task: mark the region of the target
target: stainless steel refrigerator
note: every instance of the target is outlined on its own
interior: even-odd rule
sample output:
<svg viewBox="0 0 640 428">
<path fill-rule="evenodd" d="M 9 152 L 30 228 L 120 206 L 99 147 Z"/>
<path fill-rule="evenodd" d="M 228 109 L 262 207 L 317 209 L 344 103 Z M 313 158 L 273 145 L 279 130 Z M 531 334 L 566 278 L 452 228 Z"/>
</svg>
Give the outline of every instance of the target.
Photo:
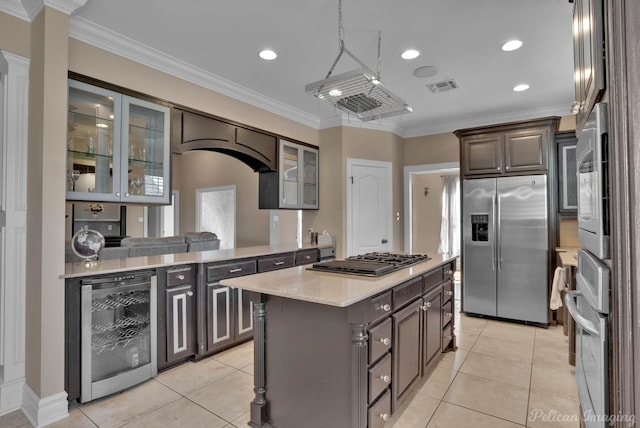
<svg viewBox="0 0 640 428">
<path fill-rule="evenodd" d="M 548 237 L 546 176 L 542 175 L 522 176 L 463 180 L 463 309 L 465 313 L 486 315 L 500 318 L 544 324 L 548 324 Z"/>
</svg>

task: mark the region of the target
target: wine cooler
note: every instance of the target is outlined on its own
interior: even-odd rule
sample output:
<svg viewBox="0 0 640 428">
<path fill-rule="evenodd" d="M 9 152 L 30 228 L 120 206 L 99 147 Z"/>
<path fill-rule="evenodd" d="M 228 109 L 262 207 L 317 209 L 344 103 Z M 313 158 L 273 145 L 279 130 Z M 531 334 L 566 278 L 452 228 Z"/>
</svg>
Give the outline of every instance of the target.
<svg viewBox="0 0 640 428">
<path fill-rule="evenodd" d="M 80 401 L 85 402 L 117 392 L 152 378 L 157 373 L 156 348 L 156 324 L 157 314 L 156 277 L 154 271 L 141 271 L 137 272 L 82 279 L 81 284 L 81 382 Z"/>
</svg>

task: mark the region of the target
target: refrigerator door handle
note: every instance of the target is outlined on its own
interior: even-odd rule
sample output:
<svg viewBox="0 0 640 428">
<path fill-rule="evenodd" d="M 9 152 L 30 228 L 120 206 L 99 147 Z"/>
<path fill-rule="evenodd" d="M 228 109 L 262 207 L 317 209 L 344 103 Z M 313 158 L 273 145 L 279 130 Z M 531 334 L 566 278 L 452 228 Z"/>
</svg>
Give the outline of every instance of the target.
<svg viewBox="0 0 640 428">
<path fill-rule="evenodd" d="M 491 255 L 492 263 L 492 271 L 496 271 L 496 254 L 497 248 L 496 250 L 497 245 L 496 240 L 497 235 L 496 234 L 496 193 L 492 191 L 492 220 L 493 236 L 493 240 L 492 257 Z"/>
<path fill-rule="evenodd" d="M 496 233 L 497 260 L 497 268 L 499 272 L 501 269 L 501 208 L 500 195 L 498 194 L 496 195 L 497 207 L 497 218 L 494 219 L 497 224 Z"/>
</svg>

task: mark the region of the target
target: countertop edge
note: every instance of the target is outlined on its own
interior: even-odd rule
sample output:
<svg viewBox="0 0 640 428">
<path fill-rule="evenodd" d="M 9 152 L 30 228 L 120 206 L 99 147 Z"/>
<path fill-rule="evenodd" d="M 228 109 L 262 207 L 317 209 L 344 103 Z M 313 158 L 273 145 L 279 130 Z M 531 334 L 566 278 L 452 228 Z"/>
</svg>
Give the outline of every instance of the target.
<svg viewBox="0 0 640 428">
<path fill-rule="evenodd" d="M 66 279 L 145 269 L 153 269 L 186 264 L 200 264 L 266 256 L 309 249 L 335 247 L 335 244 L 320 244 L 316 245 L 304 244 L 300 246 L 296 244 L 269 245 L 238 248 L 234 249 L 179 253 L 151 256 L 135 257 L 97 261 L 94 267 L 85 267 L 84 262 L 65 263 L 65 273 L 60 275 L 60 279 Z"/>
<path fill-rule="evenodd" d="M 404 282 L 428 272 L 452 261 L 459 256 L 449 257 L 437 256 L 429 260 L 400 270 L 381 277 L 373 278 L 309 270 L 304 266 L 300 266 L 245 276 L 220 280 L 221 285 L 234 287 L 269 295 L 338 307 L 346 307 L 378 294 L 382 293 Z M 336 291 L 348 291 L 348 295 L 340 297 L 330 297 L 331 290 L 327 289 L 320 291 L 321 287 L 343 288 Z"/>
</svg>

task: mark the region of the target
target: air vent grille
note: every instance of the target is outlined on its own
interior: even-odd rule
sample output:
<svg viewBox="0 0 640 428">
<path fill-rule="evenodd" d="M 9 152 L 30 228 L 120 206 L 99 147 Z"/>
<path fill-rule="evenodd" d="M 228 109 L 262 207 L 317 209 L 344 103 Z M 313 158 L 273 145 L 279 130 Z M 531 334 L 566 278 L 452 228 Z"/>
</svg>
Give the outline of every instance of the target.
<svg viewBox="0 0 640 428">
<path fill-rule="evenodd" d="M 448 91 L 459 88 L 458 83 L 453 79 L 449 79 L 444 81 L 428 84 L 426 85 L 429 90 L 434 93 L 439 93 Z"/>
</svg>

